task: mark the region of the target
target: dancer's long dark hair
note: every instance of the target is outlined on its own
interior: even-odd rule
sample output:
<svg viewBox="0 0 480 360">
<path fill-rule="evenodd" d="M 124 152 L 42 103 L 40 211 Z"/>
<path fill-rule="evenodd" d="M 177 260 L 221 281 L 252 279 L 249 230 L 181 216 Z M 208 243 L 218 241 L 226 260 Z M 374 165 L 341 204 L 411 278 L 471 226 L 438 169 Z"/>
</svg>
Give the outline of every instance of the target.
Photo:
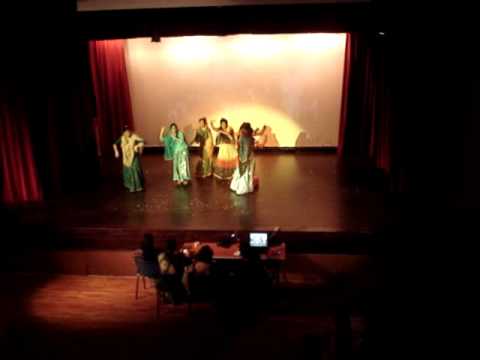
<svg viewBox="0 0 480 360">
<path fill-rule="evenodd" d="M 179 131 L 179 129 L 176 123 L 171 123 L 169 127 L 169 132 L 170 132 L 173 126 L 174 126 L 176 130 L 176 135 L 175 135 L 177 138 Z"/>
<path fill-rule="evenodd" d="M 224 118 L 221 118 L 220 121 L 220 128 L 222 128 L 222 123 L 225 123 L 226 127 L 227 130 L 228 128 L 228 120 Z"/>
<path fill-rule="evenodd" d="M 244 136 L 251 137 L 253 136 L 253 128 L 252 128 L 250 123 L 248 122 L 244 122 L 240 127 L 240 133 L 244 135 Z"/>
</svg>

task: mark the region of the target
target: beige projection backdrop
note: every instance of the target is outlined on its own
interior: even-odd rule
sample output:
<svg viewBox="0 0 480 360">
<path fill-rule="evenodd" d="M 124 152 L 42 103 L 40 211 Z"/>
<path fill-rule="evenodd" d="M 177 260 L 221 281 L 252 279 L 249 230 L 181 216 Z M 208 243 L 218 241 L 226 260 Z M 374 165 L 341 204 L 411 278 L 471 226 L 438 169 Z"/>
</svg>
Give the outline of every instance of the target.
<svg viewBox="0 0 480 360">
<path fill-rule="evenodd" d="M 286 147 L 319 146 L 337 146 L 338 136 L 346 34 L 283 34 L 275 35 L 195 36 L 188 37 L 162 38 L 161 43 L 152 43 L 148 37 L 127 40 L 126 57 L 136 131 L 145 138 L 148 146 L 159 145 L 158 136 L 161 127 L 175 121 L 191 140 L 198 118 L 204 116 L 215 121 L 218 127 L 220 117 L 226 117 L 236 130 L 242 122 L 249 121 L 255 129 L 267 125 L 267 131 L 257 139 L 260 145 Z"/>
</svg>

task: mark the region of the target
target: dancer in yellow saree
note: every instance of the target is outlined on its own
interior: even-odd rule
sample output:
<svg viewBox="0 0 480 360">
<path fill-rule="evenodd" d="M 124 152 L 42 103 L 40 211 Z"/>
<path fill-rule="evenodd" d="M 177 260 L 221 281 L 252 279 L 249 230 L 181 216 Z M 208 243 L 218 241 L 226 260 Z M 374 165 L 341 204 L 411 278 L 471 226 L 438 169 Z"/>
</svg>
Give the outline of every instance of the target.
<svg viewBox="0 0 480 360">
<path fill-rule="evenodd" d="M 231 179 L 235 170 L 237 161 L 237 151 L 235 145 L 235 139 L 234 130 L 228 125 L 228 121 L 223 118 L 220 121 L 220 127 L 218 128 L 214 126 L 213 122 L 211 122 L 212 128 L 217 132 L 216 143 L 219 149 L 217 158 L 214 164 L 214 176 L 219 179 L 223 180 L 227 180 Z"/>
</svg>

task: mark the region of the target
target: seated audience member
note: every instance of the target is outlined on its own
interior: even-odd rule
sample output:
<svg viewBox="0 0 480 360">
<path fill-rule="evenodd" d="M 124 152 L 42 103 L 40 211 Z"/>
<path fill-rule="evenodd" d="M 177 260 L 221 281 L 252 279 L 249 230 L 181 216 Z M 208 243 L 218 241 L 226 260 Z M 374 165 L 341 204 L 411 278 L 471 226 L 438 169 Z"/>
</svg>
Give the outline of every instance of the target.
<svg viewBox="0 0 480 360">
<path fill-rule="evenodd" d="M 184 297 L 185 293 L 185 289 L 183 288 L 182 279 L 185 263 L 185 259 L 182 253 L 177 250 L 176 239 L 168 239 L 166 250 L 158 255 L 158 261 L 160 269 L 160 278 L 158 286 L 162 290 L 166 292 L 171 299 L 173 303 L 180 303 Z"/>
<path fill-rule="evenodd" d="M 271 277 L 267 270 L 258 250 L 247 245 L 241 249 L 242 262 L 236 285 L 236 288 L 233 292 L 235 299 L 240 305 L 237 307 L 238 315 L 242 317 L 242 321 L 248 321 L 252 320 L 268 305 L 272 281 Z"/>
<path fill-rule="evenodd" d="M 134 259 L 137 269 L 137 273 L 141 275 L 142 277 L 150 279 L 152 281 L 156 284 L 160 273 L 159 266 L 157 259 L 158 251 L 154 245 L 153 234 L 146 233 L 143 239 L 139 249 L 135 250 L 134 255 Z"/>
<path fill-rule="evenodd" d="M 189 293 L 195 297 L 203 297 L 208 296 L 208 292 L 210 291 L 210 278 L 213 259 L 213 251 L 209 245 L 203 245 L 194 256 L 193 262 L 186 270 L 183 278 L 184 286 Z"/>
<path fill-rule="evenodd" d="M 150 233 L 145 233 L 141 244 L 140 249 L 136 250 L 134 254 L 136 256 L 142 256 L 145 261 L 148 262 L 157 262 L 158 250 L 154 245 L 154 239 L 152 234 Z"/>
<path fill-rule="evenodd" d="M 243 261 L 241 275 L 240 273 L 244 288 L 249 291 L 256 294 L 263 294 L 271 287 L 271 278 L 263 262 L 262 262 L 260 254 L 257 249 L 247 246 L 243 248 L 241 253 Z"/>
<path fill-rule="evenodd" d="M 220 317 L 225 322 L 226 330 L 235 332 L 243 325 L 249 326 L 253 324 L 261 313 L 268 306 L 271 286 L 271 280 L 264 263 L 261 258 L 261 252 L 256 248 L 250 247 L 247 240 L 243 239 L 240 244 L 240 251 L 241 259 L 236 265 L 236 269 L 231 274 L 225 275 L 222 274 L 217 277 L 218 291 L 216 294 L 216 304 Z"/>
<path fill-rule="evenodd" d="M 179 276 L 180 280 L 183 276 L 185 266 L 187 266 L 189 261 L 182 252 L 177 249 L 177 243 L 175 239 L 172 238 L 167 240 L 167 245 L 164 254 L 165 259 L 168 259 L 168 272 L 175 273 Z M 163 266 L 167 266 L 166 262 Z"/>
</svg>

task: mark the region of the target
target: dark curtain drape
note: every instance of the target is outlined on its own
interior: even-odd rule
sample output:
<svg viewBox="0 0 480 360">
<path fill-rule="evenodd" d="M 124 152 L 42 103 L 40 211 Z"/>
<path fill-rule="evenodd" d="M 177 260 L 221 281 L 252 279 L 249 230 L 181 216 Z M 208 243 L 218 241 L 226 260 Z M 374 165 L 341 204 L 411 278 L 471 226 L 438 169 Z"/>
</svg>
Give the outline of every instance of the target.
<svg viewBox="0 0 480 360">
<path fill-rule="evenodd" d="M 102 41 L 90 41 L 89 46 L 90 64 L 96 100 L 96 121 L 95 121 L 98 145 L 98 149 L 101 155 L 107 156 L 112 152 L 111 148 L 112 144 L 121 134 L 125 126 L 133 129 L 133 118 L 129 87 L 124 52 L 125 40 L 104 40 Z"/>
<path fill-rule="evenodd" d="M 4 94 L 0 94 L 0 160 L 1 178 L 0 182 L 2 186 L 1 198 L 4 203 L 17 203 L 37 201 L 41 201 L 43 197 L 42 191 L 33 154 L 30 132 L 28 126 L 27 117 L 24 110 L 24 106 L 18 98 Z"/>
<path fill-rule="evenodd" d="M 109 39 L 147 37 L 157 34 L 164 37 L 173 36 L 206 35 L 232 35 L 242 33 L 266 34 L 281 33 L 345 32 L 354 29 L 362 29 L 367 25 L 376 28 L 374 24 L 385 20 L 376 16 L 373 1 L 344 3 L 322 2 L 315 4 L 306 4 L 301 1 L 283 4 L 261 6 L 250 0 L 241 6 L 191 7 L 152 9 L 142 9 L 115 11 L 80 11 L 77 15 L 79 32 L 84 39 Z"/>
<path fill-rule="evenodd" d="M 341 166 L 348 178 L 354 182 L 363 180 L 369 183 L 370 177 L 387 176 L 391 175 L 393 157 L 391 143 L 392 120 L 391 111 L 391 99 L 389 85 L 388 50 L 386 37 L 380 34 L 358 33 L 347 33 L 344 75 L 343 94 L 341 112 L 338 153 Z"/>
<path fill-rule="evenodd" d="M 40 6 L 49 15 L 47 22 L 44 17 L 36 17 L 12 31 L 7 27 L 2 44 L 3 56 L 0 56 L 0 100 L 2 116 L 0 139 L 2 150 L 14 161 L 16 166 L 25 166 L 18 159 L 19 155 L 32 162 L 45 201 L 64 192 L 82 191 L 99 183 L 98 166 L 93 128 L 94 106 L 93 88 L 91 78 L 88 42 L 78 39 L 75 26 L 76 4 L 75 0 L 69 0 Z M 25 18 L 25 6 L 19 6 L 18 11 L 12 12 L 11 19 L 19 23 Z M 42 41 L 26 41 L 33 34 Z M 7 185 L 3 178 L 6 174 L 3 163 L 1 180 Z M 39 14 L 37 6 L 33 5 L 29 9 Z M 18 147 L 13 146 L 18 138 Z M 6 113 L 8 122 L 4 122 Z"/>
<path fill-rule="evenodd" d="M 2 42 L 2 56 L 0 56 L 0 203 L 14 204 L 41 201 L 44 195 L 44 190 L 39 172 L 40 167 L 35 156 L 35 151 L 33 145 L 33 132 L 30 126 L 30 114 L 28 109 L 30 94 L 28 86 L 33 83 L 39 83 L 34 71 L 35 67 L 31 63 L 25 42 L 19 42 L 15 32 L 10 36 L 5 36 Z M 31 50 L 35 53 L 36 49 L 33 45 Z"/>
<path fill-rule="evenodd" d="M 32 94 L 30 104 L 30 126 L 32 130 L 35 153 L 39 163 L 39 167 L 46 192 L 52 196 L 66 192 L 83 191 L 99 183 L 99 166 L 97 157 L 93 123 L 95 108 L 92 82 L 90 77 L 89 54 L 88 42 L 72 40 L 60 48 L 53 42 L 49 42 L 45 45 L 46 51 L 52 54 L 44 64 L 44 68 L 48 70 L 49 77 L 48 81 L 30 85 Z M 36 95 L 41 93 L 46 94 L 40 98 Z"/>
</svg>

